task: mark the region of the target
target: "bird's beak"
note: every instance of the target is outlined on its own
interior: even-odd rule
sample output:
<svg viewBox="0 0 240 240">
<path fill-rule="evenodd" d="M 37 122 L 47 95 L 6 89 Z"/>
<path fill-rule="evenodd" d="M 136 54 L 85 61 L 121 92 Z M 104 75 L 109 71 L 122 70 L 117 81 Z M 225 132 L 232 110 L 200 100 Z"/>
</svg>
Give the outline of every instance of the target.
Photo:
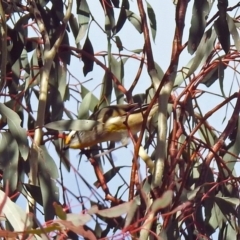
<svg viewBox="0 0 240 240">
<path fill-rule="evenodd" d="M 69 149 L 69 146 L 71 142 L 72 137 L 75 133 L 77 131 L 72 131 L 67 135 L 65 136 L 64 141 L 64 145 L 63 149 L 65 150 Z"/>
<path fill-rule="evenodd" d="M 70 142 L 68 134 L 66 137 L 65 135 L 63 146 L 64 144 L 63 149 L 64 150 L 70 149 L 69 148 L 69 144 Z"/>
</svg>

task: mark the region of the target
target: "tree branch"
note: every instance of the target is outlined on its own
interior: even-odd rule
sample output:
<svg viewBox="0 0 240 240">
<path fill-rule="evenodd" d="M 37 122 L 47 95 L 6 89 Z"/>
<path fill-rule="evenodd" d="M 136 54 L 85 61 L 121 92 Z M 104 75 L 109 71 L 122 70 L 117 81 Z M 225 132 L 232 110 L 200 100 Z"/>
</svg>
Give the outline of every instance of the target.
<svg viewBox="0 0 240 240">
<path fill-rule="evenodd" d="M 72 0 L 68 0 L 68 5 L 65 16 L 63 22 L 62 28 L 58 38 L 50 50 L 50 40 L 47 31 L 40 13 L 34 0 L 30 1 L 30 2 L 30 11 L 33 14 L 43 39 L 44 45 L 44 50 L 43 54 L 44 58 L 44 64 L 40 72 L 41 79 L 40 84 L 40 88 L 39 101 L 37 115 L 34 137 L 29 159 L 30 165 L 30 169 L 29 180 L 32 185 L 37 185 L 38 162 L 38 158 L 40 153 L 39 149 L 42 139 L 42 128 L 44 124 L 44 120 L 46 105 L 48 88 L 48 84 L 50 72 L 52 65 L 53 60 L 55 56 L 63 38 L 65 32 L 66 26 L 71 14 L 72 6 Z"/>
</svg>

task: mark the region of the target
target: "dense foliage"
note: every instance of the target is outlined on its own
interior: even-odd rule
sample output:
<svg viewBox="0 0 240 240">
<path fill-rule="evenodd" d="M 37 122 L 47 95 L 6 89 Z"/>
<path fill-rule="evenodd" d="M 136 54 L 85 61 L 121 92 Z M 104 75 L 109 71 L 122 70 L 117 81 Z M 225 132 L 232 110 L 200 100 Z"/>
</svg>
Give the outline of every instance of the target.
<svg viewBox="0 0 240 240">
<path fill-rule="evenodd" d="M 1 119 L 0 166 L 1 174 L 0 207 L 2 215 L 0 235 L 5 238 L 54 239 L 76 239 L 80 236 L 87 239 L 105 239 L 114 237 L 118 239 L 191 239 L 237 239 L 239 235 L 239 177 L 240 123 L 239 119 L 240 105 L 239 74 L 240 28 L 239 3 L 233 3 L 226 0 L 178 0 L 157 5 L 156 1 L 101 0 L 97 1 L 83 0 L 69 1 L 53 0 L 34 0 L 24 1 L 10 0 L 0 2 L 1 68 L 0 92 L 1 98 L 0 109 Z M 64 150 L 63 140 L 68 131 L 82 128 L 91 114 L 109 105 L 135 103 L 148 103 L 152 106 L 158 102 L 158 111 L 149 124 L 144 123 L 139 136 L 130 136 L 130 143 L 126 149 L 116 142 L 103 143 L 89 149 L 77 150 Z M 166 66 L 161 66 L 155 46 L 161 49 L 170 47 L 161 42 L 166 34 L 171 39 L 169 56 L 159 56 L 166 59 Z M 154 6 L 169 6 L 172 24 L 168 23 Z M 172 32 L 157 31 L 160 25 L 166 25 Z M 75 156 L 80 152 L 80 158 Z"/>
</svg>

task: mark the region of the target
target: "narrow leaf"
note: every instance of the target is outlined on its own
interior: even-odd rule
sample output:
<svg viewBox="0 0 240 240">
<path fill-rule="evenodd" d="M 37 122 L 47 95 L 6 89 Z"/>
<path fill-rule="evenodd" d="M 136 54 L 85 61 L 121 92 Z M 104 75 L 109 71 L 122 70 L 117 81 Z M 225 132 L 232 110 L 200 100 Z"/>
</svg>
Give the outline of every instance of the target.
<svg viewBox="0 0 240 240">
<path fill-rule="evenodd" d="M 227 148 L 227 152 L 223 157 L 224 162 L 225 162 L 227 167 L 229 171 L 233 171 L 234 168 L 236 164 L 237 160 L 236 156 L 238 156 L 240 152 L 240 118 L 239 116 L 238 122 L 236 136 L 234 140 L 233 139 L 233 144 L 230 144 L 228 150 Z M 228 172 L 224 167 L 223 171 L 227 177 L 229 174 Z"/>
<path fill-rule="evenodd" d="M 88 94 L 87 93 L 83 99 L 82 103 L 80 105 L 78 114 L 78 118 L 81 119 L 88 119 L 89 115 L 89 110 L 93 111 L 94 107 L 98 104 L 99 101 L 98 100 L 92 93 L 92 92 L 89 91 Z"/>
<path fill-rule="evenodd" d="M 142 33 L 142 26 L 140 17 L 131 11 L 127 10 L 125 10 L 127 15 L 128 20 L 130 21 L 139 33 Z"/>
<path fill-rule="evenodd" d="M 84 64 L 83 71 L 85 77 L 89 72 L 91 72 L 93 69 L 94 62 L 93 59 L 89 58 L 84 55 L 82 56 L 82 60 Z M 92 56 L 94 56 L 94 51 L 90 40 L 88 36 L 85 41 L 85 43 L 82 50 L 83 50 Z"/>
<path fill-rule="evenodd" d="M 222 49 L 225 51 L 226 55 L 229 51 L 230 47 L 230 34 L 226 20 L 225 18 L 225 20 L 219 17 L 214 23 L 214 27 L 216 31 L 219 41 L 221 43 Z"/>
<path fill-rule="evenodd" d="M 218 75 L 219 81 L 221 92 L 224 98 L 225 96 L 226 98 L 224 91 L 223 81 L 224 79 L 224 71 L 226 67 L 225 66 L 222 62 L 221 60 L 218 65 Z"/>
<path fill-rule="evenodd" d="M 117 61 L 112 54 L 111 56 L 111 60 L 110 64 L 111 70 L 115 76 L 116 76 L 120 83 L 124 84 L 124 73 L 123 62 L 121 58 L 120 61 Z M 116 87 L 116 84 L 114 84 L 114 88 L 118 104 L 122 104 L 123 102 L 123 97 L 124 97 L 122 92 Z"/>
<path fill-rule="evenodd" d="M 113 84 L 112 80 L 110 76 L 107 72 L 105 72 L 102 82 L 102 84 L 100 96 L 101 103 L 100 104 L 100 108 L 110 105 L 111 101 L 112 92 L 113 88 Z"/>
<path fill-rule="evenodd" d="M 114 35 L 118 33 L 122 28 L 124 24 L 126 21 L 127 17 L 125 9 L 129 10 L 127 9 L 129 9 L 129 4 L 128 0 L 123 0 L 122 3 L 120 12 L 118 20 L 116 26 L 114 28 L 114 32 L 113 30 Z"/>
<path fill-rule="evenodd" d="M 157 26 L 156 18 L 155 13 L 152 7 L 149 3 L 150 2 L 146 1 L 147 5 L 147 9 L 148 17 L 150 21 L 150 25 L 152 34 L 153 41 L 155 42 L 155 41 Z"/>
<path fill-rule="evenodd" d="M 218 38 L 222 46 L 222 49 L 225 51 L 226 55 L 229 51 L 230 47 L 230 34 L 227 22 L 227 13 L 226 15 L 228 4 L 228 0 L 219 0 L 217 6 L 219 10 L 219 16 L 215 22 L 214 23 L 214 27 L 218 36 Z"/>
<path fill-rule="evenodd" d="M 204 63 L 213 49 L 213 45 L 216 39 L 216 34 L 213 28 L 211 28 L 206 32 L 205 32 L 198 47 L 192 64 L 188 72 L 187 77 L 189 76 L 198 68 Z"/>
<path fill-rule="evenodd" d="M 127 166 L 118 166 L 120 167 L 115 167 L 111 169 L 104 174 L 104 178 L 107 184 L 111 179 L 113 179 L 116 174 L 120 171 L 120 169 L 125 167 Z M 95 187 L 98 188 L 100 187 L 100 182 L 98 181 L 97 180 L 94 184 Z"/>
<path fill-rule="evenodd" d="M 191 26 L 189 31 L 188 50 L 189 53 L 192 54 L 195 52 L 199 44 L 205 30 L 206 24 L 206 20 L 209 13 L 209 4 L 207 0 L 203 0 L 201 1 L 195 0 L 194 3 L 192 13 Z"/>
<path fill-rule="evenodd" d="M 171 190 L 166 190 L 168 191 L 164 192 L 162 196 L 154 201 L 151 207 L 153 212 L 155 212 L 160 209 L 167 207 L 172 201 L 173 193 Z"/>
<path fill-rule="evenodd" d="M 119 36 L 115 36 L 116 45 L 119 51 L 119 52 L 123 50 L 123 46 L 121 40 Z"/>
<path fill-rule="evenodd" d="M 58 216 L 60 219 L 65 220 L 67 219 L 67 215 L 65 211 L 64 211 L 62 206 L 60 204 L 54 203 L 53 205 L 55 210 L 56 216 Z"/>
<path fill-rule="evenodd" d="M 235 46 L 238 51 L 240 51 L 240 39 L 238 31 L 233 18 L 232 18 L 227 14 L 226 13 L 227 19 L 228 27 L 233 39 Z"/>
<path fill-rule="evenodd" d="M 82 39 L 83 39 L 87 31 L 89 22 L 90 20 L 90 13 L 88 5 L 86 1 L 87 0 L 80 0 L 82 1 L 77 1 L 77 11 L 78 17 L 79 29 L 78 34 L 75 41 L 77 45 Z"/>
<path fill-rule="evenodd" d="M 60 120 L 58 121 L 52 122 L 45 125 L 46 128 L 56 130 L 62 131 L 77 130 L 75 131 L 85 130 L 87 131 L 92 129 L 92 128 L 98 124 L 98 122 L 93 120 Z"/>
<path fill-rule="evenodd" d="M 2 203 L 6 197 L 6 202 L 4 204 L 1 210 L 1 212 L 7 219 L 10 223 L 14 229 L 15 231 L 19 231 L 20 232 L 25 230 L 31 227 L 32 225 L 32 219 L 30 219 L 30 215 L 29 214 L 27 215 L 25 211 L 16 204 L 8 197 L 5 196 L 5 194 L 1 189 L 0 191 L 0 202 Z"/>
<path fill-rule="evenodd" d="M 38 163 L 39 168 L 38 169 L 38 177 L 40 185 L 41 192 L 42 194 L 43 206 L 45 214 L 45 221 L 51 220 L 54 218 L 55 214 L 55 210 L 53 206 L 54 202 L 58 202 L 59 200 L 59 189 L 56 185 L 55 179 L 59 178 L 58 171 L 58 170 L 55 162 L 48 152 L 44 145 L 40 147 L 40 148 Z"/>
<path fill-rule="evenodd" d="M 96 213 L 101 216 L 110 218 L 117 217 L 118 217 L 129 212 L 131 208 L 132 204 L 132 201 L 128 202 L 122 204 L 119 204 L 119 205 L 108 209 L 100 210 Z"/>
<path fill-rule="evenodd" d="M 3 172 L 3 173 L 4 187 L 8 181 L 10 195 L 12 195 L 17 188 L 18 176 L 18 167 L 19 151 L 17 142 L 9 132 L 2 132 L 0 136 L 1 136 L 0 145 L 0 168 Z"/>
<path fill-rule="evenodd" d="M 0 103 L 0 114 L 7 118 L 7 122 L 12 135 L 14 137 L 18 144 L 21 155 L 24 160 L 26 160 L 28 156 L 29 150 L 28 142 L 27 138 L 27 134 L 26 130 L 21 127 L 21 120 L 18 115 L 18 114 L 13 111 L 7 107 L 2 103 Z"/>
</svg>

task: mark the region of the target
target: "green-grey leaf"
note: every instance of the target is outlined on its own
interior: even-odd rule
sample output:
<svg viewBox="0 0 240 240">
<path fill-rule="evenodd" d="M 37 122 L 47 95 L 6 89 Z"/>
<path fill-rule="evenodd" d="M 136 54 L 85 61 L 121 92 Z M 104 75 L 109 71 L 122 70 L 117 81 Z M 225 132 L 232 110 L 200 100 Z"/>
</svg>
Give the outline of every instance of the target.
<svg viewBox="0 0 240 240">
<path fill-rule="evenodd" d="M 105 175 L 103 175 L 106 182 L 107 184 L 113 177 L 114 179 L 114 177 L 122 168 L 127 167 L 129 166 L 118 166 L 120 167 L 115 167 L 111 169 L 105 173 L 103 174 Z M 100 187 L 100 182 L 98 181 L 97 180 L 94 184 L 95 187 L 98 188 Z"/>
<path fill-rule="evenodd" d="M 33 199 L 39 204 L 42 206 L 43 206 L 42 196 L 40 187 L 35 185 L 29 184 L 23 184 L 24 188 L 22 188 L 22 192 L 25 196 L 26 195 L 30 194 Z"/>
<path fill-rule="evenodd" d="M 88 5 L 86 1 L 87 0 L 76 1 L 78 5 L 80 1 L 80 5 L 78 6 L 77 7 L 78 19 L 79 27 L 79 31 L 75 41 L 77 45 L 82 39 L 83 39 L 87 31 L 90 18 L 90 13 Z"/>
<path fill-rule="evenodd" d="M 219 41 L 221 43 L 222 49 L 225 51 L 226 55 L 229 51 L 230 47 L 230 34 L 227 22 L 225 17 L 223 17 L 220 15 L 214 23 L 214 27 L 216 31 Z"/>
<path fill-rule="evenodd" d="M 151 207 L 153 212 L 155 212 L 160 209 L 167 207 L 172 201 L 173 193 L 171 190 L 166 190 L 168 191 L 165 191 L 161 197 L 157 199 L 153 202 Z"/>
<path fill-rule="evenodd" d="M 82 214 L 76 213 L 78 214 L 74 213 L 68 213 L 66 216 L 66 220 L 71 222 L 74 226 L 78 227 L 83 225 L 90 221 L 92 219 L 91 215 L 87 213 Z"/>
<path fill-rule="evenodd" d="M 131 50 L 131 52 L 138 54 L 139 54 L 144 50 L 142 49 L 133 49 L 135 50 Z"/>
<path fill-rule="evenodd" d="M 119 36 L 115 36 L 116 45 L 120 52 L 121 51 L 123 50 L 123 46 L 121 40 Z"/>
<path fill-rule="evenodd" d="M 100 97 L 101 103 L 100 108 L 110 105 L 111 101 L 111 97 L 113 88 L 113 84 L 112 80 L 110 76 L 107 72 L 105 72 L 102 82 L 101 92 Z"/>
<path fill-rule="evenodd" d="M 45 215 L 45 221 L 48 221 L 53 219 L 55 215 L 55 210 L 52 203 L 57 202 L 58 204 L 59 198 L 59 189 L 56 185 L 56 184 L 55 180 L 59 177 L 58 173 L 58 169 L 55 162 L 48 152 L 45 146 L 40 146 L 40 151 L 38 155 L 39 159 L 38 160 L 38 179 L 39 179 L 42 196 L 43 204 Z"/>
<path fill-rule="evenodd" d="M 164 73 L 162 69 L 159 65 L 158 63 L 154 62 L 156 71 L 157 71 L 157 75 L 159 80 L 161 81 L 164 75 Z M 160 83 L 161 82 L 157 83 L 160 84 Z"/>
<path fill-rule="evenodd" d="M 238 156 L 240 152 L 240 118 L 239 116 L 238 121 L 237 132 L 235 142 L 234 140 L 234 144 L 230 145 L 229 149 L 227 149 L 227 153 L 223 156 L 223 159 L 226 164 L 227 167 L 229 171 L 233 171 L 234 168 L 237 161 L 238 161 L 236 156 Z M 223 171 L 226 175 L 226 176 L 230 175 L 227 173 L 229 172 L 225 170 L 227 169 L 223 169 Z"/>
<path fill-rule="evenodd" d="M 58 73 L 58 90 L 62 99 L 63 101 L 64 99 L 66 90 L 67 84 L 66 86 L 67 78 L 67 70 L 65 64 L 64 66 L 58 65 L 58 69 L 57 67 Z"/>
<path fill-rule="evenodd" d="M 12 200 L 8 197 L 6 195 L 1 189 L 0 191 L 0 202 L 2 203 L 6 196 L 6 201 L 3 205 L 1 211 L 2 213 L 12 225 L 15 231 L 20 232 L 31 228 L 33 223 L 32 220 L 32 219 L 29 214 L 25 214 L 27 213 L 18 205 L 11 201 Z M 19 234 L 19 236 L 21 235 L 22 237 L 22 234 Z"/>
<path fill-rule="evenodd" d="M 46 128 L 61 131 L 66 131 L 73 130 L 78 131 L 83 130 L 88 131 L 92 129 L 92 128 L 98 124 L 98 122 L 93 120 L 81 120 L 77 119 L 79 120 L 61 120 L 49 123 L 45 125 Z"/>
<path fill-rule="evenodd" d="M 194 3 L 192 13 L 191 26 L 189 32 L 188 48 L 188 52 L 191 54 L 193 54 L 197 48 L 203 35 L 206 26 L 206 22 L 207 16 L 209 13 L 209 4 L 207 0 L 203 0 L 201 1 L 195 0 Z"/>
<path fill-rule="evenodd" d="M 224 79 L 224 71 L 226 67 L 225 66 L 222 62 L 221 60 L 218 65 L 218 75 L 219 81 L 221 92 L 224 98 L 225 96 L 226 98 L 224 91 L 223 81 Z"/>
<path fill-rule="evenodd" d="M 99 214 L 101 216 L 109 218 L 118 217 L 129 212 L 131 209 L 132 205 L 134 201 L 130 201 L 130 202 L 123 203 L 113 207 L 112 207 L 108 209 L 100 210 L 96 213 Z"/>
<path fill-rule="evenodd" d="M 51 116 L 52 121 L 56 121 L 62 119 L 64 106 L 63 104 L 63 100 L 61 96 L 59 91 L 58 90 L 55 86 L 49 86 L 49 93 L 50 93 L 47 100 L 48 104 L 50 105 L 52 109 Z"/>
<path fill-rule="evenodd" d="M 139 201 L 139 196 L 138 196 L 134 197 L 134 198 L 132 202 L 131 207 L 129 210 L 125 219 L 124 228 L 130 225 L 131 224 L 133 219 L 135 215 L 137 210 L 138 210 L 140 199 Z"/>
<path fill-rule="evenodd" d="M 125 10 L 127 15 L 128 20 L 130 21 L 140 34 L 141 32 L 142 34 L 142 26 L 140 17 L 131 11 L 129 10 Z"/>
<path fill-rule="evenodd" d="M 113 33 L 114 35 L 118 33 L 121 30 L 125 23 L 127 18 L 125 9 L 129 9 L 129 4 L 128 0 L 123 0 L 120 8 L 121 9 L 120 12 L 118 20 L 116 26 L 114 27 L 114 31 Z"/>
<path fill-rule="evenodd" d="M 23 49 L 21 56 L 21 63 L 20 61 L 21 68 L 23 68 L 29 75 L 30 73 L 30 68 L 28 59 L 28 55 L 26 49 Z"/>
<path fill-rule="evenodd" d="M 110 64 L 111 70 L 116 77 L 119 81 L 120 83 L 124 84 L 124 73 L 123 62 L 121 58 L 120 61 L 117 61 L 112 54 L 111 56 L 111 60 Z M 117 104 L 122 104 L 124 99 L 124 95 L 123 94 L 116 86 L 116 84 L 114 84 L 114 88 L 117 100 Z"/>
<path fill-rule="evenodd" d="M 88 92 L 83 99 L 82 103 L 80 105 L 78 114 L 78 118 L 81 119 L 87 119 L 89 116 L 89 110 L 93 111 L 95 106 L 97 105 L 99 101 L 98 100 L 92 93 L 93 92 Z"/>
<path fill-rule="evenodd" d="M 217 65 L 214 67 L 208 72 L 203 76 L 201 83 L 207 85 L 205 86 L 209 87 L 218 79 L 219 79 L 223 81 L 224 74 L 223 69 L 224 71 L 227 67 L 227 65 L 222 63 L 222 58 L 225 56 L 221 56 L 215 60 L 219 60 L 220 65 L 221 63 L 220 69 L 218 65 Z M 221 82 L 220 83 L 221 85 Z"/>
<path fill-rule="evenodd" d="M 87 74 L 93 70 L 94 62 L 92 59 L 84 55 L 82 55 L 82 60 L 84 64 L 83 71 L 85 77 Z M 91 55 L 93 58 L 94 56 L 94 52 L 92 44 L 88 36 L 87 37 L 85 41 L 84 45 L 82 49 L 84 51 Z"/>
<path fill-rule="evenodd" d="M 111 2 L 109 1 L 107 1 L 107 4 L 102 4 L 105 14 L 105 30 L 108 36 L 110 37 L 111 33 L 111 30 L 113 30 L 115 26 L 115 19 L 114 15 L 113 6 Z"/>
<path fill-rule="evenodd" d="M 77 20 L 73 14 L 71 14 L 69 21 L 70 26 L 74 37 L 76 39 L 78 35 L 79 29 Z"/>
<path fill-rule="evenodd" d="M 149 3 L 150 2 L 146 1 L 147 5 L 147 11 L 150 22 L 151 31 L 152 33 L 153 40 L 155 43 L 155 41 L 157 26 L 156 18 L 155 13 L 152 7 Z"/>
<path fill-rule="evenodd" d="M 228 27 L 233 39 L 235 46 L 238 51 L 240 51 L 240 39 L 239 34 L 234 21 L 233 18 L 232 18 L 227 14 L 226 13 L 227 19 Z"/>
<path fill-rule="evenodd" d="M 27 159 L 29 153 L 29 149 L 26 130 L 21 127 L 21 120 L 18 115 L 18 114 L 14 112 L 14 111 L 7 107 L 2 103 L 0 103 L 0 114 L 7 118 L 7 122 L 12 135 L 15 139 L 17 141 L 22 158 L 25 160 Z"/>
<path fill-rule="evenodd" d="M 187 77 L 189 72 L 189 70 L 193 63 L 195 58 L 192 58 L 187 64 L 186 66 L 182 67 L 182 68 L 177 75 L 176 78 L 174 82 L 174 89 L 178 88 L 184 81 Z"/>
<path fill-rule="evenodd" d="M 213 28 L 210 28 L 209 30 L 205 32 L 198 47 L 192 64 L 188 72 L 187 77 L 188 77 L 198 68 L 204 64 L 209 55 L 212 51 L 213 49 L 213 45 L 216 39 L 216 34 Z"/>
<path fill-rule="evenodd" d="M 211 200 L 206 201 L 205 205 L 208 205 L 205 207 L 205 211 L 206 217 L 205 224 L 209 225 L 208 226 L 208 232 L 207 232 L 209 235 L 213 233 L 217 227 L 221 225 L 224 220 L 224 216 L 219 207 L 215 202 Z"/>
<path fill-rule="evenodd" d="M 9 184 L 9 189 L 10 195 L 14 193 L 14 190 L 15 192 L 17 188 L 18 176 L 18 166 L 19 152 L 18 145 L 16 141 L 11 134 L 11 133 L 7 132 L 3 132 L 0 136 L 1 136 L 0 145 L 0 168 L 3 172 L 4 188 L 5 188 L 7 181 Z"/>
<path fill-rule="evenodd" d="M 217 198 L 227 202 L 228 203 L 229 203 L 233 205 L 238 206 L 240 203 L 240 199 L 239 198 L 231 197 L 215 197 Z"/>
</svg>

